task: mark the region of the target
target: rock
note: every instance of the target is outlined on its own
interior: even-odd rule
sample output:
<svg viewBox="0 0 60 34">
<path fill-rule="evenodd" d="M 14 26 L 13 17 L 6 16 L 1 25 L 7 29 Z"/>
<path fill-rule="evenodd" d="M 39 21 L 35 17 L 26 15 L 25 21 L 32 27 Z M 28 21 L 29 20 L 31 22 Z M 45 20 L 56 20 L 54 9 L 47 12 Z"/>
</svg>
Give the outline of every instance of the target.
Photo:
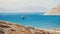
<svg viewBox="0 0 60 34">
<path fill-rule="evenodd" d="M 43 15 L 60 15 L 60 5 L 58 5 L 58 6 L 54 8 L 50 11 L 48 11 Z"/>
<path fill-rule="evenodd" d="M 0 21 L 0 34 L 50 34 L 50 31 L 48 31 L 37 29 L 30 27 L 23 26 L 18 24 L 14 24 L 10 22 L 2 21 Z"/>
</svg>

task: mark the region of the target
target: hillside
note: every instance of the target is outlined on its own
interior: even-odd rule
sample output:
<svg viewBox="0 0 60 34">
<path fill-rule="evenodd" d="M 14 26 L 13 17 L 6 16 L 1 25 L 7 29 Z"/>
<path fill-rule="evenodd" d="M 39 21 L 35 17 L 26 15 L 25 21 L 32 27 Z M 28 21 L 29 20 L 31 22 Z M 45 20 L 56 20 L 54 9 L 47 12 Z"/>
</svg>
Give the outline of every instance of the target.
<svg viewBox="0 0 60 34">
<path fill-rule="evenodd" d="M 4 21 L 0 21 L 0 34 L 60 34 L 60 30 L 59 32 L 55 31 L 51 31 L 47 30 L 48 31 L 44 30 L 36 29 L 31 27 L 21 26 L 23 25 L 15 24 L 10 22 Z"/>
<path fill-rule="evenodd" d="M 50 11 L 48 11 L 44 14 L 47 15 L 60 15 L 60 5 L 54 8 Z"/>
</svg>

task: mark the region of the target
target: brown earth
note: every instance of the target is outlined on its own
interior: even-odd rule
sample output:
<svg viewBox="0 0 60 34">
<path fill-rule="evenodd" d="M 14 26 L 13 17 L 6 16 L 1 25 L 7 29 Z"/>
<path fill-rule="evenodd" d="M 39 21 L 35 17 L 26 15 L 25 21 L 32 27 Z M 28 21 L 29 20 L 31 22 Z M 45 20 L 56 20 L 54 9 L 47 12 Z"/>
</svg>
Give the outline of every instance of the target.
<svg viewBox="0 0 60 34">
<path fill-rule="evenodd" d="M 2 21 L 0 21 L 0 34 L 60 34 L 60 32 L 52 31 L 48 31 L 37 29 L 31 27 L 21 26 L 23 25 L 14 24 L 10 22 Z"/>
</svg>

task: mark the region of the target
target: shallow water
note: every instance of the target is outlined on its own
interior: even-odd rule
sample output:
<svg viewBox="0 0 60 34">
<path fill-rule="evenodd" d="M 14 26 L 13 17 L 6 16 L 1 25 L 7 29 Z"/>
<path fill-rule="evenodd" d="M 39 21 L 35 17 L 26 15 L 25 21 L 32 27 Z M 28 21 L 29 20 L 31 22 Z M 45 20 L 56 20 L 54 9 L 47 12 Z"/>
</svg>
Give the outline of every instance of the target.
<svg viewBox="0 0 60 34">
<path fill-rule="evenodd" d="M 34 27 L 39 28 L 60 28 L 60 16 L 47 16 L 35 14 L 12 14 L 14 15 L 10 14 L 12 15 L 0 15 L 0 20 L 11 21 L 9 22 L 14 22 L 18 24 L 22 24 L 22 25 Z M 22 19 L 21 16 L 24 16 L 25 18 L 26 19 Z"/>
</svg>

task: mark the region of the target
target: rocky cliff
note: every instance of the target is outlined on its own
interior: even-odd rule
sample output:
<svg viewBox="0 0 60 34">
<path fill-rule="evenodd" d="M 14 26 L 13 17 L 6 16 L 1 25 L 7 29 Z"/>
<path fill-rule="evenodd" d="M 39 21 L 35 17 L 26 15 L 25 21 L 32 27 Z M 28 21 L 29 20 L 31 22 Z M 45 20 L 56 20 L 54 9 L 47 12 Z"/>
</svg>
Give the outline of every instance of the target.
<svg viewBox="0 0 60 34">
<path fill-rule="evenodd" d="M 30 27 L 23 26 L 21 25 L 15 24 L 8 22 L 4 21 L 0 21 L 0 34 L 60 34 L 60 32 L 58 33 L 50 31 L 48 31 L 37 29 Z"/>
<path fill-rule="evenodd" d="M 47 15 L 60 15 L 60 5 L 54 8 L 50 11 L 48 11 L 44 14 Z"/>
</svg>

